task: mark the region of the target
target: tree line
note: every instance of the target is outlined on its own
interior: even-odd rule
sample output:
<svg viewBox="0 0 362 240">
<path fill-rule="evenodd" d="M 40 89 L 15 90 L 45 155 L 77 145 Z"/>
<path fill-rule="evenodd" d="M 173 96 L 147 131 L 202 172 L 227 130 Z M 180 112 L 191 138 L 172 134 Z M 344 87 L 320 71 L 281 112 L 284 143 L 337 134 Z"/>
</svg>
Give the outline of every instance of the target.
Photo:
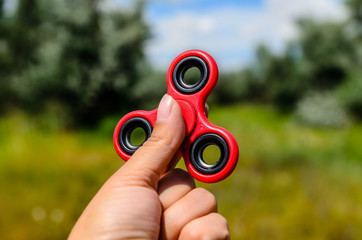
<svg viewBox="0 0 362 240">
<path fill-rule="evenodd" d="M 15 107 L 34 112 L 44 111 L 49 108 L 57 109 L 60 115 L 68 116 L 70 125 L 93 125 L 105 116 L 119 112 L 146 106 L 152 102 L 156 102 L 166 90 L 165 81 L 165 73 L 155 71 L 145 58 L 144 53 L 145 42 L 151 37 L 151 31 L 144 18 L 145 1 L 137 1 L 133 8 L 125 10 L 102 9 L 100 0 L 19 0 L 15 12 L 9 12 L 4 9 L 5 0 L 0 0 L 0 111 L 3 113 Z M 215 101 L 220 104 L 239 102 L 257 102 L 271 104 L 283 111 L 294 111 L 308 101 L 313 106 L 323 106 L 324 102 L 333 104 L 326 105 L 339 108 L 358 119 L 362 118 L 362 0 L 348 0 L 346 3 L 350 10 L 350 17 L 342 22 L 320 22 L 306 18 L 298 20 L 299 37 L 288 43 L 283 53 L 275 54 L 265 46 L 259 46 L 255 51 L 255 61 L 249 66 L 237 72 L 222 74 L 213 95 Z"/>
<path fill-rule="evenodd" d="M 4 9 L 4 0 L 0 0 L 0 107 L 4 111 L 15 106 L 34 112 L 41 111 L 49 105 L 54 105 L 61 109 L 63 113 L 70 116 L 73 124 L 93 124 L 103 117 L 117 110 L 127 108 L 135 102 L 132 89 L 141 78 L 140 74 L 144 58 L 144 44 L 149 35 L 149 30 L 143 18 L 143 2 L 139 1 L 134 8 L 126 11 L 101 10 L 99 0 L 61 0 L 19 0 L 15 13 L 6 13 Z"/>
<path fill-rule="evenodd" d="M 298 19 L 296 23 L 298 27 L 299 37 L 288 43 L 283 53 L 276 54 L 264 46 L 259 46 L 256 50 L 256 59 L 254 63 L 237 73 L 224 76 L 217 90 L 218 101 L 234 102 L 239 101 L 254 101 L 272 104 L 283 111 L 294 111 L 301 102 L 310 100 L 316 105 L 323 105 L 323 102 L 332 101 L 349 114 L 358 119 L 362 119 L 362 10 L 362 0 L 351 0 L 346 2 L 350 15 L 344 22 L 321 22 L 306 18 Z"/>
</svg>

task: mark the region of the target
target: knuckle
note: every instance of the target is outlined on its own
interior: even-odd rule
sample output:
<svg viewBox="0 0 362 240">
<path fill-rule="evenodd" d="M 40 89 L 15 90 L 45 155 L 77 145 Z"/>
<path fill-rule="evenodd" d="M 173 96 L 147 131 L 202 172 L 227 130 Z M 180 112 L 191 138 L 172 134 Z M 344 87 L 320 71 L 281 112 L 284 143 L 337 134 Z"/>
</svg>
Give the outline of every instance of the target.
<svg viewBox="0 0 362 240">
<path fill-rule="evenodd" d="M 198 228 L 191 228 L 189 227 L 182 230 L 184 231 L 182 233 L 183 239 L 196 240 L 202 239 L 204 237 L 204 233 Z"/>
<path fill-rule="evenodd" d="M 207 205 L 207 206 L 216 211 L 217 209 L 217 201 L 214 195 L 210 192 L 203 188 L 195 188 L 193 191 L 195 192 L 193 193 L 197 195 L 197 198 L 202 199 L 203 204 Z"/>
<path fill-rule="evenodd" d="M 215 213 L 216 220 L 221 229 L 218 231 L 220 235 L 218 239 L 230 239 L 230 234 L 227 221 L 222 215 L 218 214 Z"/>
<path fill-rule="evenodd" d="M 178 168 L 172 170 L 172 174 L 174 174 L 174 177 L 178 179 L 179 179 L 179 181 L 186 183 L 188 183 L 188 185 L 193 185 L 194 187 L 195 183 L 193 177 L 186 171 L 182 169 Z"/>
<path fill-rule="evenodd" d="M 224 240 L 229 240 L 230 238 L 230 234 L 228 229 L 226 229 L 228 228 L 224 229 L 219 232 L 220 234 L 219 238 L 217 239 Z"/>
<path fill-rule="evenodd" d="M 215 217 L 219 219 L 215 219 L 214 217 L 212 222 L 208 222 L 208 225 L 204 226 L 200 225 L 200 221 L 196 224 L 195 222 L 192 224 L 187 225 L 184 229 L 182 229 L 181 235 L 180 239 L 186 239 L 191 240 L 195 239 L 200 240 L 206 239 L 204 240 L 228 240 L 230 239 L 230 235 L 226 222 L 226 221 L 220 214 L 220 217 Z"/>
<path fill-rule="evenodd" d="M 220 217 L 219 221 L 221 222 L 219 223 L 226 227 L 227 230 L 228 228 L 228 222 L 227 221 L 223 216 L 219 215 Z"/>
<path fill-rule="evenodd" d="M 167 143 L 167 141 L 166 137 L 162 134 L 156 133 L 158 134 L 154 133 L 156 134 L 152 134 L 149 139 L 145 142 L 145 145 L 149 145 L 152 146 L 156 145 L 165 144 Z"/>
<path fill-rule="evenodd" d="M 225 217 L 218 213 L 212 213 L 211 215 L 215 218 L 218 223 L 219 224 L 227 227 L 228 225 L 227 221 Z"/>
<path fill-rule="evenodd" d="M 212 238 L 210 239 L 221 240 L 228 240 L 230 239 L 230 235 L 228 230 L 226 229 L 222 229 L 224 230 L 221 230 L 217 233 L 220 235 L 216 236 L 215 236 Z"/>
</svg>

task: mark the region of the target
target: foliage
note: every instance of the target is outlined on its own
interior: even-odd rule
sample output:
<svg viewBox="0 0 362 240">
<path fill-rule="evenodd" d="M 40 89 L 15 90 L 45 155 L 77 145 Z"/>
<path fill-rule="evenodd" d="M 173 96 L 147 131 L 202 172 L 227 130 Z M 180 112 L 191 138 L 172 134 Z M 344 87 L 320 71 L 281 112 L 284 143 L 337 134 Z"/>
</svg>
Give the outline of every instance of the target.
<svg viewBox="0 0 362 240">
<path fill-rule="evenodd" d="M 103 117 L 141 107 L 145 109 L 154 108 L 162 94 L 166 92 L 165 73 L 154 70 L 144 59 L 144 44 L 149 35 L 149 30 L 143 18 L 144 10 L 144 1 L 138 1 L 132 9 L 113 11 L 100 8 L 101 0 L 67 0 L 63 1 L 49 0 L 20 0 L 16 11 L 13 15 L 5 14 L 2 8 L 5 1 L 1 0 L 0 7 L 0 109 L 8 109 L 15 106 L 37 113 L 56 105 L 56 111 L 65 115 L 65 125 L 91 125 L 97 123 Z M 360 11 L 361 7 L 361 0 L 350 0 L 346 2 L 350 9 L 350 18 L 343 22 L 322 22 L 307 18 L 299 19 L 296 23 L 299 28 L 299 36 L 287 44 L 286 49 L 277 55 L 265 46 L 259 46 L 255 51 L 255 60 L 253 64 L 239 72 L 221 73 L 219 84 L 209 100 L 224 104 L 245 101 L 251 101 L 273 104 L 283 111 L 295 111 L 297 106 L 312 92 L 335 96 L 345 110 L 357 118 L 362 118 L 362 101 L 359 92 L 362 75 L 362 32 Z"/>
<path fill-rule="evenodd" d="M 362 139 L 362 124 L 353 124 L 341 129 L 318 129 L 296 124 L 292 115 L 281 115 L 271 107 L 251 105 L 239 105 L 220 107 L 213 105 L 209 118 L 212 123 L 224 127 L 233 133 L 239 143 L 240 153 L 239 163 L 233 174 L 224 181 L 214 184 L 196 183 L 214 193 L 218 201 L 219 212 L 227 218 L 233 239 L 362 239 L 362 211 L 362 150 L 360 146 Z M 57 115 L 40 117 L 16 112 L 0 119 L 0 135 L 7 138 L 0 138 L 0 188 L 2 193 L 0 200 L 0 228 L 2 239 L 65 239 L 80 214 L 100 187 L 123 163 L 114 151 L 112 141 L 112 131 L 115 125 L 106 123 L 94 131 L 66 131 L 57 129 Z"/>
<path fill-rule="evenodd" d="M 265 46 L 261 45 L 256 50 L 254 63 L 238 73 L 233 73 L 221 80 L 215 92 L 220 103 L 243 101 L 254 101 L 275 104 L 280 110 L 294 111 L 299 102 L 306 98 L 310 92 L 316 92 L 322 94 L 335 95 L 343 107 L 356 117 L 361 118 L 362 114 L 362 105 L 360 93 L 362 78 L 362 25 L 360 12 L 362 1 L 358 0 L 350 0 L 347 5 L 351 8 L 351 17 L 343 22 L 322 22 L 306 18 L 299 19 L 296 23 L 299 29 L 299 34 L 296 39 L 288 43 L 284 51 L 278 54 L 274 53 Z"/>
<path fill-rule="evenodd" d="M 1 73 L 2 82 L 6 82 L 13 99 L 11 103 L 31 110 L 43 109 L 45 102 L 56 102 L 63 106 L 76 124 L 91 124 L 96 122 L 104 116 L 126 108 L 131 104 L 135 103 L 133 96 L 133 88 L 140 79 L 140 68 L 143 63 L 143 49 L 144 43 L 148 36 L 148 29 L 143 19 L 143 3 L 139 1 L 133 9 L 122 11 L 100 10 L 99 0 L 79 1 L 20 0 L 15 15 L 10 17 L 7 21 L 8 28 L 5 43 L 7 47 L 6 57 L 9 61 L 7 73 Z M 6 20 L 1 19 L 1 24 Z"/>
<path fill-rule="evenodd" d="M 250 96 L 248 96 L 250 86 L 248 81 L 246 81 L 248 72 L 246 71 L 245 71 L 240 74 L 236 73 L 223 74 L 223 73 L 220 74 L 218 84 L 216 85 L 216 89 L 214 90 L 215 94 L 216 101 L 220 103 L 225 103 L 225 104 L 234 102 L 246 99 Z"/>
<path fill-rule="evenodd" d="M 143 70 L 143 76 L 141 80 L 135 85 L 134 92 L 134 98 L 137 99 L 138 104 L 143 107 L 141 108 L 147 110 L 155 109 L 163 95 L 167 92 L 166 76 L 166 72 L 158 71 L 154 70 L 151 66 L 145 66 Z"/>
<path fill-rule="evenodd" d="M 343 127 L 348 124 L 348 120 L 347 115 L 344 109 L 340 105 L 336 98 L 332 95 L 327 93 L 310 93 L 300 100 L 297 106 L 296 111 L 297 118 L 304 124 L 315 126 L 324 127 Z"/>
<path fill-rule="evenodd" d="M 362 78 L 361 80 L 362 71 L 358 70 L 349 73 L 349 81 L 348 81 L 340 87 L 337 91 L 337 95 L 343 104 L 350 112 L 354 113 L 354 115 L 360 119 L 362 119 L 362 98 L 361 94 L 362 88 Z"/>
<path fill-rule="evenodd" d="M 354 24 L 355 30 L 358 36 L 359 36 L 359 40 L 362 40 L 362 10 L 361 12 L 362 6 L 362 1 L 360 0 L 347 0 L 347 5 L 349 6 L 351 13 L 352 11 L 352 16 L 351 16 L 353 24 Z"/>
</svg>

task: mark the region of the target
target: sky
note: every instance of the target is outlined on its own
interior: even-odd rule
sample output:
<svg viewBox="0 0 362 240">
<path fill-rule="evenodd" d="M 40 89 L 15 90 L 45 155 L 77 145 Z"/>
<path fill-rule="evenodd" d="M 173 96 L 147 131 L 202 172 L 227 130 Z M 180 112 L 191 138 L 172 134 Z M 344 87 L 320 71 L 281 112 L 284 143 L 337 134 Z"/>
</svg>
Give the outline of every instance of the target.
<svg viewBox="0 0 362 240">
<path fill-rule="evenodd" d="M 276 53 L 281 52 L 289 41 L 299 36 L 294 22 L 296 18 L 304 16 L 315 18 L 322 21 L 340 21 L 347 17 L 347 11 L 342 0 L 146 0 L 145 19 L 150 27 L 152 37 L 146 43 L 146 57 L 159 69 L 167 69 L 172 60 L 181 52 L 191 49 L 199 49 L 207 52 L 214 57 L 220 69 L 224 71 L 230 71 L 237 70 L 248 65 L 253 61 L 255 49 L 259 44 L 265 44 Z M 123 8 L 129 7 L 137 1 L 133 0 L 102 0 L 107 6 Z M 15 0 L 5 0 L 6 8 L 13 8 Z"/>
<path fill-rule="evenodd" d="M 299 17 L 304 16 L 312 17 L 322 21 L 340 21 L 347 17 L 347 12 L 342 0 L 301 0 L 295 1 L 285 0 L 168 0 L 149 0 L 146 6 L 146 19 L 151 29 L 152 37 L 146 44 L 146 55 L 157 68 L 166 69 L 174 58 L 180 53 L 189 49 L 198 49 L 206 51 L 214 57 L 221 70 L 230 71 L 239 69 L 251 63 L 253 59 L 255 47 L 262 43 L 268 46 L 276 53 L 282 51 L 287 42 L 297 37 L 298 33 L 294 20 Z M 119 6 L 130 4 L 131 0 L 112 0 Z"/>
</svg>

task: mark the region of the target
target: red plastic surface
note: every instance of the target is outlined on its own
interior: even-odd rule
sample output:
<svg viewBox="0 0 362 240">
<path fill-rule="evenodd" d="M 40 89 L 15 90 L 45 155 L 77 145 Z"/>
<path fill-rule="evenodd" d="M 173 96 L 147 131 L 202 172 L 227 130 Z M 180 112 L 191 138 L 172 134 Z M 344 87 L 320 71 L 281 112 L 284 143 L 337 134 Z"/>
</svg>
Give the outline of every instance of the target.
<svg viewBox="0 0 362 240">
<path fill-rule="evenodd" d="M 212 57 L 205 52 L 198 50 L 189 50 L 178 55 L 173 61 L 168 69 L 167 78 L 168 94 L 174 98 L 180 105 L 186 125 L 186 137 L 182 145 L 179 150 L 184 158 L 185 164 L 188 170 L 193 177 L 200 181 L 208 183 L 217 182 L 222 180 L 231 174 L 236 166 L 238 158 L 238 146 L 234 137 L 225 129 L 214 125 L 207 120 L 205 105 L 207 98 L 214 88 L 217 82 L 218 76 L 218 69 L 216 63 Z M 189 154 L 191 145 L 198 137 L 207 133 L 215 133 L 221 135 L 227 142 L 229 150 L 229 154 L 227 163 L 219 172 L 212 174 L 203 174 L 197 171 L 191 163 Z M 185 94 L 178 92 L 173 84 L 172 78 L 172 74 L 175 67 L 181 60 L 190 56 L 195 56 L 200 57 L 207 63 L 209 70 L 209 75 L 208 80 L 203 89 L 193 94 Z M 123 152 L 119 145 L 118 138 L 119 132 L 123 124 L 129 119 L 135 117 L 145 117 L 151 124 L 154 127 L 157 115 L 157 109 L 150 111 L 135 111 L 127 114 L 120 120 L 115 129 L 113 139 L 115 148 L 120 157 L 127 161 L 131 156 Z"/>
</svg>

